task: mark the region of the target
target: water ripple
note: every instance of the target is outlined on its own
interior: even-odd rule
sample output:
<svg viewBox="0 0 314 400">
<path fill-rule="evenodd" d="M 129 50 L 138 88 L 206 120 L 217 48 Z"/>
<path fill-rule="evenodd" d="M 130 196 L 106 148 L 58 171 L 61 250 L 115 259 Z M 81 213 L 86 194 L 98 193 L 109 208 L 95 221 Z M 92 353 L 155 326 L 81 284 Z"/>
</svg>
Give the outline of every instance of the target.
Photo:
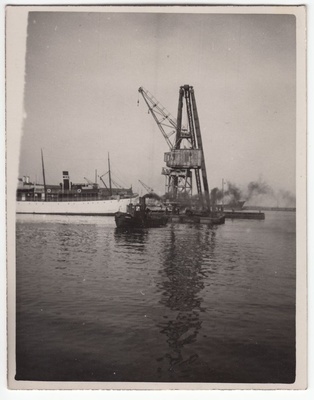
<svg viewBox="0 0 314 400">
<path fill-rule="evenodd" d="M 122 233 L 115 229 L 113 219 L 93 217 L 52 217 L 24 216 L 17 220 L 17 254 L 17 378 L 40 380 L 94 380 L 224 382 L 290 382 L 294 381 L 295 355 L 295 213 L 269 213 L 264 221 L 227 221 L 224 226 L 214 227 L 172 224 L 164 228 Z"/>
</svg>

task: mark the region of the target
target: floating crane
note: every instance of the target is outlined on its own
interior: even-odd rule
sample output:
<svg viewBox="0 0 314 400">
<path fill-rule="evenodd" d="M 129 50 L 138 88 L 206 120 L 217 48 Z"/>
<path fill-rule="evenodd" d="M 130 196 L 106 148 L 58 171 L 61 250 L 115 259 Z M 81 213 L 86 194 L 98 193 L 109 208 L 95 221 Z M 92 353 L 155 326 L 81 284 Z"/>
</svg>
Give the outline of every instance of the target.
<svg viewBox="0 0 314 400">
<path fill-rule="evenodd" d="M 165 153 L 165 160 L 167 168 L 162 168 L 162 174 L 166 176 L 167 181 L 166 188 L 170 196 L 175 199 L 179 198 L 181 194 L 185 194 L 192 195 L 192 176 L 194 172 L 198 195 L 205 210 L 210 211 L 210 199 L 202 140 L 200 126 L 193 87 L 189 85 L 182 85 L 179 90 L 179 96 L 177 120 L 147 91 L 142 87 L 138 88 L 148 107 L 149 111 L 152 115 L 168 144 L 170 151 Z M 187 119 L 186 127 L 183 123 L 183 115 L 185 112 Z M 171 142 L 170 137 L 175 134 L 175 139 Z"/>
<path fill-rule="evenodd" d="M 148 111 L 152 116 L 165 139 L 171 152 L 176 146 L 177 120 L 172 115 L 149 91 L 142 87 L 141 86 L 138 90 L 141 94 L 148 108 Z M 170 168 L 162 168 L 162 175 L 166 175 L 166 192 L 172 199 L 177 199 L 179 193 L 184 194 L 192 195 L 192 175 L 190 171 L 185 169 L 177 170 L 179 169 L 174 170 Z M 186 133 L 186 130 L 181 130 Z M 170 139 L 172 136 L 172 142 Z"/>
</svg>

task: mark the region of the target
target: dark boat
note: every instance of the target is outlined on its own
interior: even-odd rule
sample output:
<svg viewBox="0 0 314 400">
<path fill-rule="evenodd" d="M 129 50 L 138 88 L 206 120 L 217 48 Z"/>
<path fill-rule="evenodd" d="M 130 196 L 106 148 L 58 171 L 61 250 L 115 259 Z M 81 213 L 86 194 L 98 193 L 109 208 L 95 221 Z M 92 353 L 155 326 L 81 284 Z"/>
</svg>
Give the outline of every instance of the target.
<svg viewBox="0 0 314 400">
<path fill-rule="evenodd" d="M 211 226 L 216 225 L 225 224 L 225 214 L 220 212 L 196 211 L 191 210 L 187 209 L 184 214 L 177 213 L 173 213 L 170 217 L 171 222 L 185 223 L 202 224 L 206 224 Z"/>
<path fill-rule="evenodd" d="M 228 203 L 223 206 L 225 210 L 242 210 L 245 203 L 245 201 L 235 201 L 235 200 Z"/>
<path fill-rule="evenodd" d="M 115 221 L 117 228 L 143 228 L 158 227 L 165 226 L 169 219 L 167 214 L 159 212 L 154 212 L 146 206 L 146 197 L 144 196 L 139 198 L 139 204 L 134 205 L 130 203 L 127 207 L 127 212 L 117 212 L 115 215 Z"/>
</svg>

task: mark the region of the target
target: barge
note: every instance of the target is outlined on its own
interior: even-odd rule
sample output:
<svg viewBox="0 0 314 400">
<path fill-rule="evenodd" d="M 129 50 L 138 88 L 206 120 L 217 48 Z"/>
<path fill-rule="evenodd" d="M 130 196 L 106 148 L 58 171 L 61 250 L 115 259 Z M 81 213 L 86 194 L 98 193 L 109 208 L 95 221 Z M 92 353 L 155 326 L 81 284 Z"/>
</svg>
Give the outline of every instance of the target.
<svg viewBox="0 0 314 400">
<path fill-rule="evenodd" d="M 262 211 L 257 212 L 243 211 L 224 211 L 225 218 L 234 219 L 245 219 L 264 220 L 265 218 L 265 213 L 261 212 Z"/>
</svg>

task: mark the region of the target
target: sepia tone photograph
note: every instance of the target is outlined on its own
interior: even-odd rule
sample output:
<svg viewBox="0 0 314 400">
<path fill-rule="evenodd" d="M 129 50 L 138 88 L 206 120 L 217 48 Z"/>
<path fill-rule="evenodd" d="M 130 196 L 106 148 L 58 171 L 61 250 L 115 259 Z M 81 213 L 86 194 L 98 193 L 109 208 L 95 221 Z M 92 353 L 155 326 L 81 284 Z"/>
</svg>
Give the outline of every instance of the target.
<svg viewBox="0 0 314 400">
<path fill-rule="evenodd" d="M 7 156 L 8 307 L 9 383 L 10 388 L 94 388 L 254 388 L 305 389 L 307 384 L 306 357 L 306 247 L 305 6 L 273 7 L 90 7 L 6 6 Z"/>
</svg>

